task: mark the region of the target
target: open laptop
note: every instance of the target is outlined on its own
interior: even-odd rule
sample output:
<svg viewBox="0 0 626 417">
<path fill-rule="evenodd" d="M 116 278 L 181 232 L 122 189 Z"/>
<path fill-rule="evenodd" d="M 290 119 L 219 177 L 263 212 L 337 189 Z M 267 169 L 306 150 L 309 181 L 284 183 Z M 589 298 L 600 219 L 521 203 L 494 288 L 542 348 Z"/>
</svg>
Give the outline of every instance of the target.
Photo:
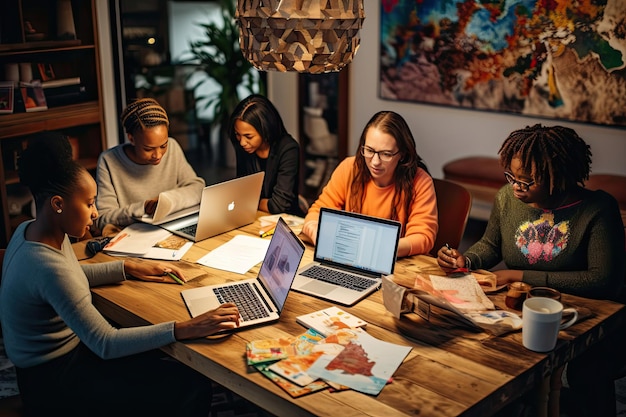
<svg viewBox="0 0 626 417">
<path fill-rule="evenodd" d="M 196 242 L 212 237 L 251 223 L 255 220 L 264 177 L 264 171 L 246 176 L 237 178 L 205 187 L 202 191 L 199 212 L 168 222 L 159 224 L 159 226 L 175 234 Z"/>
<path fill-rule="evenodd" d="M 348 306 L 356 303 L 381 287 L 383 275 L 393 274 L 401 228 L 401 223 L 396 221 L 328 208 L 320 208 L 316 245 L 313 262 L 300 269 L 292 287 L 294 290 Z"/>
<path fill-rule="evenodd" d="M 278 320 L 285 303 L 305 249 L 304 245 L 282 218 L 279 218 L 257 278 L 184 290 L 181 294 L 191 316 L 195 317 L 205 312 L 216 308 L 224 302 L 233 302 L 238 306 L 240 313 L 240 326 L 236 329 Z M 248 300 L 242 299 L 238 302 L 237 295 L 240 291 Z M 246 306 L 254 307 L 248 312 Z"/>
</svg>

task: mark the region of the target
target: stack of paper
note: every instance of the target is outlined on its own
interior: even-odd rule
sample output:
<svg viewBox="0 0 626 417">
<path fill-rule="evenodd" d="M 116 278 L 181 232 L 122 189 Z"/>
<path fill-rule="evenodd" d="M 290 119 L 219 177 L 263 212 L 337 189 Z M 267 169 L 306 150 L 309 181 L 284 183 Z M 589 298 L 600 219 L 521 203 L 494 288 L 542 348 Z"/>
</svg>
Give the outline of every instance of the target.
<svg viewBox="0 0 626 417">
<path fill-rule="evenodd" d="M 113 256 L 131 256 L 154 259 L 175 260 L 180 260 L 185 253 L 190 249 L 194 243 L 174 235 L 170 232 L 159 227 L 143 223 L 133 223 L 122 230 L 103 248 L 103 252 Z"/>
</svg>

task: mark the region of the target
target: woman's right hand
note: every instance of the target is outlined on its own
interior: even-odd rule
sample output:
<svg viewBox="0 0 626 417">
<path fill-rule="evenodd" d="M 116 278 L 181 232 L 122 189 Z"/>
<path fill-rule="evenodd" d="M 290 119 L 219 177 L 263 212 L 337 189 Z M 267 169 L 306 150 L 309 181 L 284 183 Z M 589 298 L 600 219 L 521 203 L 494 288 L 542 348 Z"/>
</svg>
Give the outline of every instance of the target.
<svg viewBox="0 0 626 417">
<path fill-rule="evenodd" d="M 231 303 L 224 303 L 217 308 L 189 320 L 182 322 L 176 322 L 174 328 L 175 338 L 179 340 L 194 339 L 212 335 L 222 330 L 226 330 L 235 328 L 239 326 L 239 313 L 235 304 Z"/>
<path fill-rule="evenodd" d="M 448 273 L 455 269 L 465 267 L 465 257 L 461 254 L 455 249 L 449 248 L 443 245 L 437 253 L 437 261 L 439 266 L 447 273 Z"/>
<path fill-rule="evenodd" d="M 153 215 L 156 209 L 158 202 L 158 196 L 157 198 L 146 200 L 144 204 L 144 212 L 148 215 Z"/>
</svg>

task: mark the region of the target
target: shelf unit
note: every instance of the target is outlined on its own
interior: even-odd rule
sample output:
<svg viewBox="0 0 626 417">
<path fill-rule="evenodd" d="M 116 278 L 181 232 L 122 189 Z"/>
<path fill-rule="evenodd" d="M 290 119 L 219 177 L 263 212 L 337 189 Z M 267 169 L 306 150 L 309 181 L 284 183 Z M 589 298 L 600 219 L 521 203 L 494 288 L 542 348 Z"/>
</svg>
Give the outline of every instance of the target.
<svg viewBox="0 0 626 417">
<path fill-rule="evenodd" d="M 69 136 L 78 161 L 94 174 L 99 154 L 106 148 L 95 9 L 95 0 L 22 0 L 4 0 L 2 17 L 0 15 L 0 81 L 9 79 L 8 66 L 30 63 L 33 70 L 33 78 L 38 79 L 37 63 L 52 67 L 55 79 L 79 78 L 84 90 L 80 97 L 69 100 L 58 106 L 48 106 L 48 110 L 33 112 L 19 112 L 17 107 L 12 114 L 0 114 L 0 208 L 2 212 L 0 219 L 0 247 L 6 247 L 15 227 L 30 216 L 30 208 L 26 206 L 17 214 L 14 203 L 9 210 L 9 201 L 11 197 L 23 194 L 16 168 L 17 155 L 24 146 L 29 135 L 44 131 L 59 131 Z M 70 5 L 74 24 L 75 36 L 58 35 L 58 6 L 62 3 Z M 16 86 L 15 95 L 21 94 Z"/>
</svg>

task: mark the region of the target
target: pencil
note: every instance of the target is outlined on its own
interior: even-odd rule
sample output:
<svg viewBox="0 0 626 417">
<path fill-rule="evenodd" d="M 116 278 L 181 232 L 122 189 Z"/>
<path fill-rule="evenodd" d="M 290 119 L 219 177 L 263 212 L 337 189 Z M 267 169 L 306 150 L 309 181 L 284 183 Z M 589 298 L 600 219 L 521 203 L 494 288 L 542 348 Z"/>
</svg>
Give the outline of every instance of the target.
<svg viewBox="0 0 626 417">
<path fill-rule="evenodd" d="M 175 281 L 180 285 L 184 285 L 184 282 L 179 278 L 177 276 L 170 272 L 167 272 L 168 275 Z"/>
<path fill-rule="evenodd" d="M 264 238 L 273 235 L 275 231 L 275 227 L 272 227 L 272 228 L 266 231 L 261 234 L 261 238 Z"/>
</svg>

